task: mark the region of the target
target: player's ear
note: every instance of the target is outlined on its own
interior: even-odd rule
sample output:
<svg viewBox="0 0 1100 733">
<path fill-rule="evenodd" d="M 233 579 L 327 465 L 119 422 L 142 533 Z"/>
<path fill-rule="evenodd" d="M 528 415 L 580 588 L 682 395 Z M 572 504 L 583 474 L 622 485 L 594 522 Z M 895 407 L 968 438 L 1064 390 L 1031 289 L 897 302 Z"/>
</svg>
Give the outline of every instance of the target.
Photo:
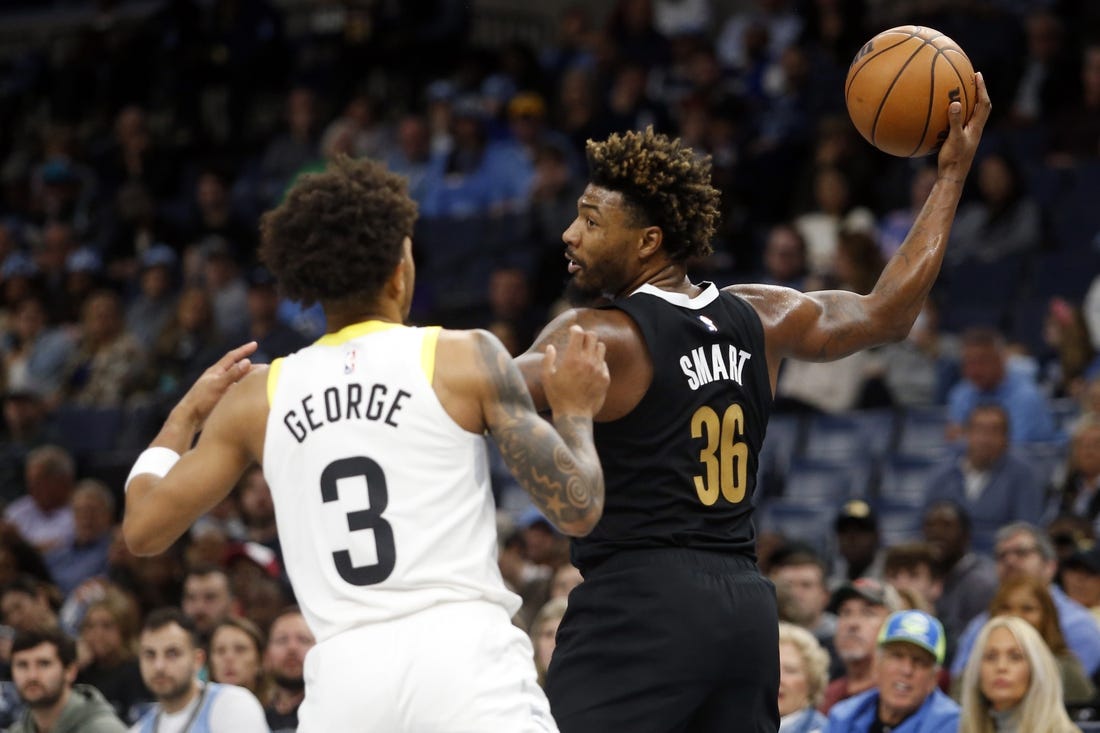
<svg viewBox="0 0 1100 733">
<path fill-rule="evenodd" d="M 644 259 L 654 256 L 660 248 L 663 241 L 663 232 L 661 228 L 657 226 L 649 226 L 642 230 L 640 243 L 638 251 L 639 256 Z"/>
<path fill-rule="evenodd" d="M 411 246 L 411 241 L 409 237 L 405 237 L 402 248 L 402 254 L 386 283 L 386 290 L 400 301 L 413 286 L 415 270 L 415 266 Z"/>
</svg>

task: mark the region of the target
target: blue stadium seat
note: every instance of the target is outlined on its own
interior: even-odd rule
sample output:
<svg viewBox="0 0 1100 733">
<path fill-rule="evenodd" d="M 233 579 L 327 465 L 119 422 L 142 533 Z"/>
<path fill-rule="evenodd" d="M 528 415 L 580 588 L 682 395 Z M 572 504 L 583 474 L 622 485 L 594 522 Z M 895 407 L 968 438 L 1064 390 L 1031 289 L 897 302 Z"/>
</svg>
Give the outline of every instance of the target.
<svg viewBox="0 0 1100 733">
<path fill-rule="evenodd" d="M 86 407 L 74 405 L 63 405 L 54 412 L 53 423 L 59 434 L 61 445 L 71 452 L 76 459 L 80 460 L 94 453 L 108 451 L 114 448 L 116 440 L 122 426 L 123 412 L 121 408 Z"/>
<path fill-rule="evenodd" d="M 902 455 L 911 456 L 942 457 L 955 449 L 945 438 L 948 419 L 946 408 L 941 406 L 908 407 L 899 420 L 897 440 L 895 444 L 895 453 Z"/>
<path fill-rule="evenodd" d="M 1026 257 L 1022 255 L 1007 255 L 991 262 L 981 262 L 974 260 L 966 260 L 944 270 L 942 277 L 945 281 L 945 301 L 941 310 L 941 327 L 947 331 L 960 331 L 973 326 L 1004 327 L 1010 313 L 1009 304 L 1020 295 L 1024 280 Z"/>
<path fill-rule="evenodd" d="M 832 541 L 832 519 L 823 520 L 821 508 L 792 503 L 782 500 L 769 500 L 762 505 L 756 514 L 756 527 L 761 532 L 776 532 L 789 539 L 807 543 L 824 556 L 830 556 Z"/>
<path fill-rule="evenodd" d="M 1097 191 L 1100 191 L 1100 163 L 1080 163 L 1072 172 L 1072 180 L 1062 193 L 1053 203 L 1051 210 L 1051 218 L 1057 245 L 1062 249 L 1080 252 L 1096 248 L 1100 234 L 1100 208 L 1097 204 Z"/>
<path fill-rule="evenodd" d="M 878 521 L 880 544 L 885 547 L 901 543 L 917 541 L 922 538 L 921 527 L 923 508 L 885 504 L 875 506 Z"/>
<path fill-rule="evenodd" d="M 895 413 L 889 410 L 866 410 L 834 414 L 820 414 L 812 416 L 808 421 L 804 447 L 801 455 L 814 459 L 844 460 L 882 456 L 890 449 L 894 436 Z"/>
<path fill-rule="evenodd" d="M 799 503 L 805 506 L 835 507 L 851 498 L 863 498 L 868 497 L 873 468 L 873 464 L 865 457 L 846 461 L 800 458 L 793 460 L 787 475 L 782 496 L 784 502 Z"/>
<path fill-rule="evenodd" d="M 802 414 L 781 413 L 772 416 L 768 424 L 764 441 L 759 456 L 757 497 L 780 495 L 792 460 L 800 450 L 804 423 Z"/>
<path fill-rule="evenodd" d="M 878 500 L 885 506 L 921 508 L 925 505 L 931 477 L 942 464 L 940 459 L 925 455 L 908 455 L 894 454 L 883 462 L 877 492 Z"/>
<path fill-rule="evenodd" d="M 1059 250 L 1039 253 L 1035 255 L 1027 274 L 1030 295 L 1040 300 L 1045 304 L 1053 296 L 1060 296 L 1074 302 L 1081 302 L 1093 280 L 1100 272 L 1100 252 L 1087 248 L 1071 248 L 1067 246 Z"/>
</svg>

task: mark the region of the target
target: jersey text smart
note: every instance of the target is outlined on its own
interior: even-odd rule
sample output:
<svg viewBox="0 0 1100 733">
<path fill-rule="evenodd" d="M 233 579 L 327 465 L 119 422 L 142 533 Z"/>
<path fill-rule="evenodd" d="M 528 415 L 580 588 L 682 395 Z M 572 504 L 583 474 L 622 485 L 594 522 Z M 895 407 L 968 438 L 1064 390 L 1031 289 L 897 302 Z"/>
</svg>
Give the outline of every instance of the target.
<svg viewBox="0 0 1100 733">
<path fill-rule="evenodd" d="M 691 389 L 696 390 L 703 385 L 723 379 L 733 379 L 738 385 L 742 385 L 742 370 L 746 361 L 751 358 L 751 353 L 730 345 L 712 344 L 709 350 L 704 346 L 693 349 L 689 354 L 682 355 L 679 359 L 679 363 Z"/>
</svg>

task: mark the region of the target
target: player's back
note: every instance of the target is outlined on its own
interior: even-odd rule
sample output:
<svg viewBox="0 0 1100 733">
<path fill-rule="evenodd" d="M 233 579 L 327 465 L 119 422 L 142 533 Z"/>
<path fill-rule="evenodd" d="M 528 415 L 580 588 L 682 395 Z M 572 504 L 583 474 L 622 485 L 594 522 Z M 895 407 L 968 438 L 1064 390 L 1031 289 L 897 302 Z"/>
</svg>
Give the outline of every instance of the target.
<svg viewBox="0 0 1100 733">
<path fill-rule="evenodd" d="M 606 481 L 606 498 L 602 520 L 588 536 L 573 540 L 573 562 L 583 570 L 592 568 L 618 550 L 681 547 L 753 556 L 755 532 L 752 522 L 752 503 L 758 459 L 772 402 L 760 319 L 744 301 L 709 284 L 693 299 L 645 285 L 628 298 L 616 300 L 612 306 L 629 314 L 641 332 L 653 366 L 652 384 L 632 412 L 614 421 L 595 424 L 596 442 Z"/>
<path fill-rule="evenodd" d="M 344 629 L 407 615 L 437 603 L 480 599 L 498 603 L 513 614 L 519 600 L 504 587 L 496 562 L 496 528 L 484 438 L 461 428 L 445 411 L 432 386 L 438 328 L 412 328 L 372 321 L 351 326 L 273 364 L 268 378 L 269 414 L 264 451 L 264 473 L 271 487 L 286 567 L 306 619 L 320 641 Z"/>
</svg>

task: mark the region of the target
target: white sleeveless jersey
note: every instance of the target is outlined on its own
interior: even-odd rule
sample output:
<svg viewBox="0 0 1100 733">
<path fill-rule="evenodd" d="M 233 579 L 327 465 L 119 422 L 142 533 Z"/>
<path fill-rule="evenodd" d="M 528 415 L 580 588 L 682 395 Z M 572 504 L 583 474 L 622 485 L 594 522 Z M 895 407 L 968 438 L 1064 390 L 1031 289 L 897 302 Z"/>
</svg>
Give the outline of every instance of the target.
<svg viewBox="0 0 1100 733">
<path fill-rule="evenodd" d="M 286 568 L 306 620 L 319 641 L 350 628 L 404 616 L 443 602 L 482 599 L 502 605 L 511 617 L 518 610 L 521 600 L 504 586 L 497 563 L 496 527 L 485 439 L 460 427 L 445 411 L 431 385 L 439 328 L 413 328 L 373 321 L 353 325 L 271 365 L 268 378 L 269 414 L 262 467 L 272 492 Z"/>
</svg>

